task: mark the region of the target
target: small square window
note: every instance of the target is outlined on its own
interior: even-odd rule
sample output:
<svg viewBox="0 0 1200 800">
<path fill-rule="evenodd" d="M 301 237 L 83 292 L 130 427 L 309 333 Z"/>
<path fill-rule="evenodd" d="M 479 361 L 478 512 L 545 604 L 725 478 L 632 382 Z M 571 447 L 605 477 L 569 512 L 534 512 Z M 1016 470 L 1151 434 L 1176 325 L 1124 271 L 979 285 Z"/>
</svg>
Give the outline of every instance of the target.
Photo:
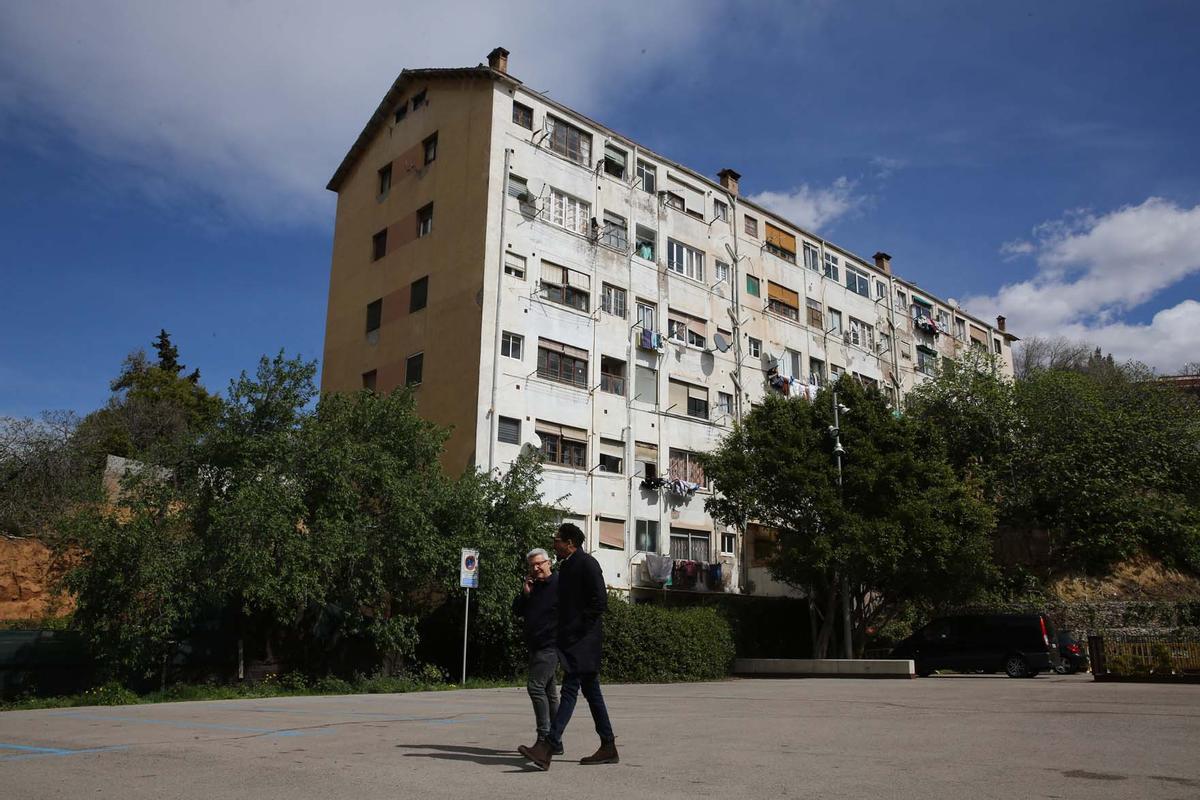
<svg viewBox="0 0 1200 800">
<path fill-rule="evenodd" d="M 501 352 L 502 356 L 517 360 L 521 360 L 523 356 L 523 337 L 517 334 L 505 331 L 502 335 Z"/>
<path fill-rule="evenodd" d="M 638 180 L 639 188 L 648 193 L 653 194 L 656 192 L 656 167 L 644 161 L 639 160 L 637 163 L 637 172 L 636 177 Z"/>
<path fill-rule="evenodd" d="M 381 325 L 382 297 L 368 304 L 366 311 L 366 331 L 368 334 L 378 330 Z"/>
<path fill-rule="evenodd" d="M 641 225 L 636 226 L 635 254 L 646 260 L 654 261 L 656 256 L 656 232 L 651 228 Z"/>
<path fill-rule="evenodd" d="M 418 233 L 419 238 L 429 235 L 432 231 L 433 215 L 433 204 L 431 203 L 418 211 L 417 215 Z"/>
<path fill-rule="evenodd" d="M 418 385 L 422 382 L 423 370 L 423 353 L 418 353 L 408 357 L 406 364 L 406 385 L 410 386 L 414 385 Z"/>
<path fill-rule="evenodd" d="M 429 280 L 427 275 L 412 283 L 410 294 L 410 313 L 416 312 L 425 308 L 427 304 L 428 284 Z"/>
<path fill-rule="evenodd" d="M 636 520 L 635 547 L 637 551 L 654 553 L 658 553 L 658 544 L 659 522 L 655 520 L 640 520 Z"/>
<path fill-rule="evenodd" d="M 513 444 L 520 444 L 521 430 L 521 420 L 518 418 L 499 416 L 497 437 L 498 441 Z"/>
<path fill-rule="evenodd" d="M 403 100 L 394 112 L 394 122 L 398 123 L 404 119 L 408 112 L 408 100 Z"/>
<path fill-rule="evenodd" d="M 732 532 L 723 532 L 721 535 L 721 554 L 734 554 L 736 550 L 736 533 Z"/>
<path fill-rule="evenodd" d="M 517 102 L 513 102 L 513 114 L 512 119 L 514 123 L 522 127 L 532 130 L 533 124 L 533 109 Z"/>
<path fill-rule="evenodd" d="M 504 273 L 519 279 L 524 280 L 526 275 L 526 258 L 521 256 L 507 251 L 505 259 Z"/>
<path fill-rule="evenodd" d="M 752 216 L 746 215 L 744 219 L 744 229 L 746 234 L 753 237 L 758 237 L 758 220 Z"/>
<path fill-rule="evenodd" d="M 427 90 L 423 89 L 423 90 L 414 95 L 411 102 L 412 110 L 415 111 L 420 107 L 427 103 Z"/>
<path fill-rule="evenodd" d="M 716 220 L 724 221 L 728 221 L 729 207 L 727 204 L 719 200 L 714 200 L 714 214 Z"/>
<path fill-rule="evenodd" d="M 376 261 L 384 257 L 387 251 L 387 228 L 375 233 L 372 239 L 372 260 Z"/>
<path fill-rule="evenodd" d="M 746 290 L 748 295 L 759 297 L 761 296 L 760 281 L 756 276 L 747 275 L 747 279 Z"/>
<path fill-rule="evenodd" d="M 378 195 L 382 196 L 387 194 L 391 186 L 392 174 L 392 165 L 389 163 L 378 170 Z"/>
<path fill-rule="evenodd" d="M 436 160 L 437 152 L 438 134 L 436 132 L 423 141 L 424 163 L 426 166 Z"/>
<path fill-rule="evenodd" d="M 377 380 L 377 370 L 371 370 L 362 374 L 362 389 L 375 392 Z"/>
<path fill-rule="evenodd" d="M 748 350 L 751 357 L 760 357 L 762 350 L 762 344 L 761 340 L 749 336 L 748 343 Z"/>
</svg>

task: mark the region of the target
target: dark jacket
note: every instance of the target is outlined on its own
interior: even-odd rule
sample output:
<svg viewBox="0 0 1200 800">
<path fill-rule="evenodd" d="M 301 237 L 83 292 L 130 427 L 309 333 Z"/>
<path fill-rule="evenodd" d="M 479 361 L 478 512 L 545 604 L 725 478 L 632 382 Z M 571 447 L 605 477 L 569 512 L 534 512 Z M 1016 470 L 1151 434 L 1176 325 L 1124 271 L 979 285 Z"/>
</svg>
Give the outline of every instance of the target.
<svg viewBox="0 0 1200 800">
<path fill-rule="evenodd" d="M 513 601 L 513 612 L 524 619 L 524 641 L 532 653 L 556 646 L 558 617 L 557 609 L 558 595 L 558 574 L 552 574 L 545 582 L 534 582 L 528 596 L 522 590 Z"/>
<path fill-rule="evenodd" d="M 560 564 L 558 592 L 558 645 L 565 668 L 568 672 L 585 673 L 599 673 L 602 647 L 602 617 L 607 605 L 607 592 L 601 568 L 595 558 L 581 550 L 577 551 Z"/>
</svg>

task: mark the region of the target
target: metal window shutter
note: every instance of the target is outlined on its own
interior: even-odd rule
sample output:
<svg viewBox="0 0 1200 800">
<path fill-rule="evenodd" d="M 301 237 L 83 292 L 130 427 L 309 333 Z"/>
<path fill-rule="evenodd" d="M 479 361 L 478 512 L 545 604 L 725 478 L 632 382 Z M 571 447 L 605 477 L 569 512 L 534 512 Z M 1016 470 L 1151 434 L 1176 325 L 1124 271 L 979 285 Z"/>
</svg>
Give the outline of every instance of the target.
<svg viewBox="0 0 1200 800">
<path fill-rule="evenodd" d="M 520 433 L 521 421 L 518 419 L 500 416 L 498 420 L 498 440 L 503 442 L 516 444 L 520 444 Z"/>
<path fill-rule="evenodd" d="M 778 301 L 794 308 L 799 308 L 799 297 L 798 293 L 773 282 L 768 282 L 768 295 L 769 299 Z"/>
<path fill-rule="evenodd" d="M 564 276 L 565 267 L 542 260 L 541 265 L 541 279 L 546 282 L 560 285 L 565 283 Z"/>
<path fill-rule="evenodd" d="M 668 404 L 676 407 L 678 413 L 683 413 L 687 406 L 688 392 L 688 384 L 673 380 L 669 380 L 669 387 Z"/>
<path fill-rule="evenodd" d="M 767 222 L 765 225 L 766 239 L 767 243 L 793 254 L 794 255 L 796 251 L 796 237 Z"/>
<path fill-rule="evenodd" d="M 602 438 L 599 445 L 599 453 L 619 458 L 624 458 L 624 444 L 622 441 Z"/>
<path fill-rule="evenodd" d="M 657 445 L 641 442 L 635 442 L 635 457 L 639 460 L 643 460 L 657 462 L 658 453 L 658 449 Z"/>
<path fill-rule="evenodd" d="M 693 385 L 688 385 L 687 389 L 689 398 L 703 400 L 707 402 L 708 398 L 708 390 L 706 387 Z"/>
<path fill-rule="evenodd" d="M 544 349 L 549 351 L 556 352 L 586 361 L 588 360 L 589 354 L 587 350 L 551 340 L 539 337 L 538 342 L 539 349 Z"/>
<path fill-rule="evenodd" d="M 600 539 L 601 544 L 623 549 L 625 545 L 625 522 L 622 520 L 617 520 L 603 518 L 599 519 Z"/>
</svg>

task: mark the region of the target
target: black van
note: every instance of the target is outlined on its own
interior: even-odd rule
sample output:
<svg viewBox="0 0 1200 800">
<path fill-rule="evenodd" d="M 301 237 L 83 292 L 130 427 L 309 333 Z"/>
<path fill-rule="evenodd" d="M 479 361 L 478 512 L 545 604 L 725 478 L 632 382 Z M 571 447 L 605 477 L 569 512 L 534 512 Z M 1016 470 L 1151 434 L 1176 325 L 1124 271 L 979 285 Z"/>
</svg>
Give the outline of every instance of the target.
<svg viewBox="0 0 1200 800">
<path fill-rule="evenodd" d="M 914 660 L 917 674 L 925 677 L 940 669 L 974 672 L 994 672 L 1002 670 L 1010 677 L 1032 677 L 1043 671 L 1051 670 L 1059 661 L 1057 641 L 1049 619 L 1043 614 L 992 614 L 946 617 L 935 619 L 896 646 L 891 658 Z"/>
</svg>

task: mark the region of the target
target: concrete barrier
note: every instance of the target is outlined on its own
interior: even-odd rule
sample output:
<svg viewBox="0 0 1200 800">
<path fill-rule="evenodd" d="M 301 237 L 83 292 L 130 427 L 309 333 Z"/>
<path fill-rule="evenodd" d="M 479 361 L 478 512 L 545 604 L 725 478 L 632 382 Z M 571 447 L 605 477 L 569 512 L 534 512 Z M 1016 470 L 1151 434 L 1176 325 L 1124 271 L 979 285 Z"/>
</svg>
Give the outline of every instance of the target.
<svg viewBox="0 0 1200 800">
<path fill-rule="evenodd" d="M 915 678 L 915 666 L 913 660 L 882 659 L 735 659 L 734 674 L 742 676 L 779 677 L 860 677 L 883 678 Z"/>
</svg>

